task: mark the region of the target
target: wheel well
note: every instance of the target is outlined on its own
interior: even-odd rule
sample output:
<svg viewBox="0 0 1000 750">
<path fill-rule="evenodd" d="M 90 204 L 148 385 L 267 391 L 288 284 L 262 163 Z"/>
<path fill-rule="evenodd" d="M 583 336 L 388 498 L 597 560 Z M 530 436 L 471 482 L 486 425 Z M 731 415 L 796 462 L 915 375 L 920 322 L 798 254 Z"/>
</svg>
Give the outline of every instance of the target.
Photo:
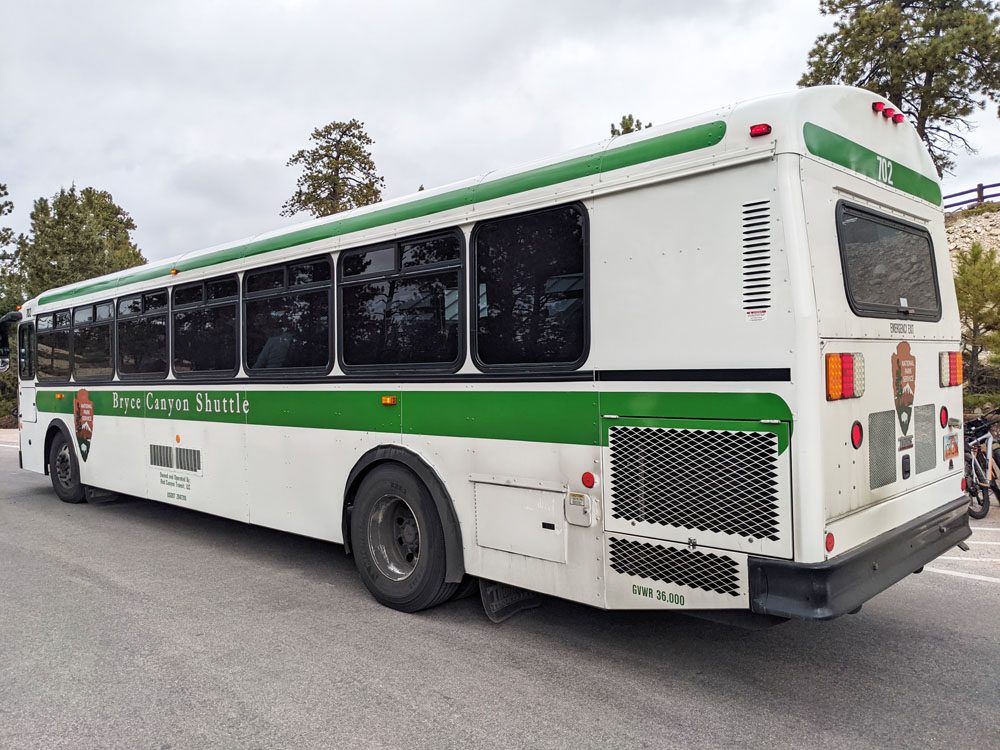
<svg viewBox="0 0 1000 750">
<path fill-rule="evenodd" d="M 465 574 L 463 548 L 460 528 L 451 497 L 435 471 L 417 454 L 398 446 L 381 446 L 365 453 L 349 474 L 345 487 L 342 517 L 342 530 L 345 547 L 349 554 L 351 550 L 350 530 L 353 507 L 358 488 L 366 476 L 380 466 L 393 463 L 406 467 L 424 484 L 434 501 L 444 533 L 446 560 L 446 582 L 460 582 Z"/>
<path fill-rule="evenodd" d="M 55 420 L 49 426 L 45 435 L 43 456 L 44 472 L 45 476 L 49 474 L 49 456 L 52 442 L 56 434 L 62 432 L 67 441 L 71 439 L 64 424 L 61 421 Z"/>
</svg>

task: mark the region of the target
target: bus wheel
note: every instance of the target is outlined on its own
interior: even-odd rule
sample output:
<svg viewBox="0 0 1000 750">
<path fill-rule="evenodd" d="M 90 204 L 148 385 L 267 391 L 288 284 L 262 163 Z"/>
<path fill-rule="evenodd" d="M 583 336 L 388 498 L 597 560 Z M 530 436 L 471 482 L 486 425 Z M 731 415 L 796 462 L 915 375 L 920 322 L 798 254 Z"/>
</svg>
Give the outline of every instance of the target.
<svg viewBox="0 0 1000 750">
<path fill-rule="evenodd" d="M 63 433 L 60 432 L 54 436 L 50 447 L 49 460 L 49 471 L 53 487 L 60 500 L 69 503 L 80 503 L 85 502 L 85 492 L 80 480 L 79 466 L 74 451 Z"/>
<path fill-rule="evenodd" d="M 358 489 L 351 517 L 351 539 L 355 562 L 363 582 L 375 598 L 385 606 L 405 612 L 415 612 L 442 603 L 454 594 L 459 584 L 445 582 L 446 567 L 444 534 L 433 499 L 425 486 L 407 469 L 399 465 L 385 465 L 376 468 L 365 477 Z"/>
</svg>

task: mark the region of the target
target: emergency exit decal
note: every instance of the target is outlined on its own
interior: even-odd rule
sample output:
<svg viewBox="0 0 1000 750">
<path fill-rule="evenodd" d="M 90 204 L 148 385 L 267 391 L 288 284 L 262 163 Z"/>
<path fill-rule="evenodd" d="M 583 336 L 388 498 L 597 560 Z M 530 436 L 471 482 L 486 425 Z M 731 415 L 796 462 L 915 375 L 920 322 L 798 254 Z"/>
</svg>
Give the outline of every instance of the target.
<svg viewBox="0 0 1000 750">
<path fill-rule="evenodd" d="M 907 435 L 911 420 L 915 385 L 915 358 L 911 353 L 909 343 L 904 341 L 898 344 L 896 351 L 891 357 L 891 368 L 893 380 L 893 392 L 895 406 L 899 422 L 903 435 Z"/>
</svg>

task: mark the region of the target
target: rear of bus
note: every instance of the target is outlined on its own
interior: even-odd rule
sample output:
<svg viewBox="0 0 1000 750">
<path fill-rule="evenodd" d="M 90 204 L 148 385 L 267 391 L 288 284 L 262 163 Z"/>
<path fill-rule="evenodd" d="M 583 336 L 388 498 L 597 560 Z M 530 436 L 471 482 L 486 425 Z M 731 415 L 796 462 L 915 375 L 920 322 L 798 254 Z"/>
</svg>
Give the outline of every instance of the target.
<svg viewBox="0 0 1000 750">
<path fill-rule="evenodd" d="M 751 561 L 752 608 L 761 613 L 826 618 L 854 611 L 867 599 L 914 572 L 969 535 L 962 480 L 962 408 L 960 326 L 936 171 L 914 128 L 885 99 L 860 89 L 826 87 L 801 92 L 794 99 L 801 140 L 785 157 L 785 169 L 798 171 L 802 201 L 798 234 L 807 248 L 812 287 L 803 293 L 799 320 L 815 319 L 797 334 L 798 410 L 795 427 L 794 480 L 800 537 L 795 562 Z M 786 235 L 796 236 L 796 227 L 786 227 Z"/>
</svg>

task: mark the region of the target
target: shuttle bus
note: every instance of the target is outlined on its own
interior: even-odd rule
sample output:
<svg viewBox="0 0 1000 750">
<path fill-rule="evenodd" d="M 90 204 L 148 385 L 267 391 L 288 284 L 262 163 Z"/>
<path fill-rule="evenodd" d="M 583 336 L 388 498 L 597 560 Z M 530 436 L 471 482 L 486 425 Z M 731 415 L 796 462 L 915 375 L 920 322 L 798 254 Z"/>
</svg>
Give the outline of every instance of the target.
<svg viewBox="0 0 1000 750">
<path fill-rule="evenodd" d="M 475 579 L 609 609 L 653 609 L 827 619 L 851 612 L 969 536 L 963 487 L 960 329 L 936 171 L 916 132 L 890 101 L 854 87 L 818 87 L 738 104 L 612 139 L 549 159 L 44 292 L 4 319 L 19 376 L 20 463 L 25 470 L 49 475 L 58 498 L 76 504 L 98 490 L 127 494 L 345 545 L 370 593 L 386 606 L 412 612 L 443 603 Z"/>
</svg>

